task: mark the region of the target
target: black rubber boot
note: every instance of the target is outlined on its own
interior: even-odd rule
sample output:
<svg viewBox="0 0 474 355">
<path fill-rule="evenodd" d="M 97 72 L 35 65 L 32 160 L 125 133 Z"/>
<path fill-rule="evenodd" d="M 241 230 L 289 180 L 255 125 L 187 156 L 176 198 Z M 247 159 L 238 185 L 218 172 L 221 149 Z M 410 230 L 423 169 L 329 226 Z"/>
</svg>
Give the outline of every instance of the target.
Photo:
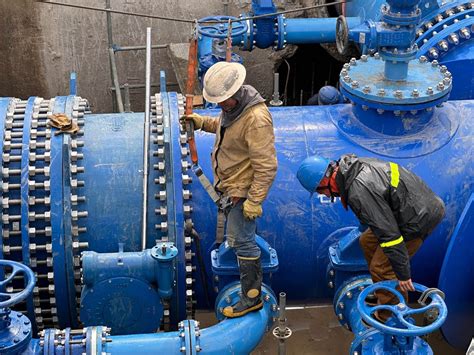
<svg viewBox="0 0 474 355">
<path fill-rule="evenodd" d="M 244 258 L 238 257 L 242 294 L 240 300 L 234 305 L 226 307 L 223 311 L 224 316 L 231 318 L 234 318 L 242 316 L 252 311 L 260 310 L 263 306 L 261 296 L 262 272 L 260 258 Z"/>
</svg>

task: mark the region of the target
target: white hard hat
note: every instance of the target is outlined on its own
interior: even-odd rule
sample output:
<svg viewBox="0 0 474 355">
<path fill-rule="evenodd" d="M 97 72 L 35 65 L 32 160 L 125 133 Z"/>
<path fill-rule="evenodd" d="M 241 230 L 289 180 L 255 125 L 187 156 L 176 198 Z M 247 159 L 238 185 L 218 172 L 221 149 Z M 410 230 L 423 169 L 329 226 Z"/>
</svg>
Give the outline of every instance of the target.
<svg viewBox="0 0 474 355">
<path fill-rule="evenodd" d="M 211 103 L 220 103 L 233 96 L 240 88 L 243 84 L 246 76 L 246 69 L 242 64 L 230 62 L 218 62 L 210 67 L 204 77 L 203 87 L 204 85 L 203 95 L 206 100 Z"/>
</svg>

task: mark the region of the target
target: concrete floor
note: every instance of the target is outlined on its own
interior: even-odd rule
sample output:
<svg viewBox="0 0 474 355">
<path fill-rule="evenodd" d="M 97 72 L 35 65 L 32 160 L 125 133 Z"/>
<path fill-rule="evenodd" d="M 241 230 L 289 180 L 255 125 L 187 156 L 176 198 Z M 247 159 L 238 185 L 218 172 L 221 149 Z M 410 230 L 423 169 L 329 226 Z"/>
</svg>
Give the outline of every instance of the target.
<svg viewBox="0 0 474 355">
<path fill-rule="evenodd" d="M 332 305 L 320 305 L 310 306 L 304 309 L 292 309 L 290 304 L 290 308 L 287 312 L 288 326 L 292 329 L 293 334 L 286 343 L 287 355 L 348 355 L 351 342 L 353 338 L 353 334 L 341 326 L 333 312 Z M 463 355 L 465 352 L 453 348 L 444 341 L 439 331 L 430 335 L 427 340 L 431 346 L 435 355 Z M 268 332 L 260 344 L 252 353 L 252 355 L 274 354 L 278 354 L 278 340 L 274 338 L 271 332 Z M 207 312 L 197 312 L 196 317 L 201 323 L 201 327 L 207 327 L 215 323 L 215 319 L 213 313 Z"/>
</svg>

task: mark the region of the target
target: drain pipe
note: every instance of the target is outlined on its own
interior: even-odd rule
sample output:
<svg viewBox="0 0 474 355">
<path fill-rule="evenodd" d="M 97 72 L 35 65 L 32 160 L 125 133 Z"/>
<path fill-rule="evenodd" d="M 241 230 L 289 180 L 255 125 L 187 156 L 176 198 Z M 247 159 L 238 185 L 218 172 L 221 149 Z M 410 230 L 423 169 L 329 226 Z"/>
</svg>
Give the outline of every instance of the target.
<svg viewBox="0 0 474 355">
<path fill-rule="evenodd" d="M 279 346 L 278 355 L 286 355 L 286 341 L 292 334 L 292 330 L 285 325 L 287 325 L 286 312 L 286 293 L 282 292 L 279 295 L 279 313 L 278 326 L 273 330 L 273 334 L 279 341 Z"/>
<path fill-rule="evenodd" d="M 279 74 L 280 73 L 276 72 L 274 74 L 274 87 L 272 100 L 270 101 L 270 105 L 273 106 L 280 106 L 284 103 L 280 100 L 279 85 Z"/>
</svg>

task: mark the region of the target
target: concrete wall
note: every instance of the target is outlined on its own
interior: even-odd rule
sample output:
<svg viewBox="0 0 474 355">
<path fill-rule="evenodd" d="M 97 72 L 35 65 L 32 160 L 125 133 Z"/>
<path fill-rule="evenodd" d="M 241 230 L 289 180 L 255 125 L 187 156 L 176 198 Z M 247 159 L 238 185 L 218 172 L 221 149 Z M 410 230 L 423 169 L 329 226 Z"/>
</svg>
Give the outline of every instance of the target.
<svg viewBox="0 0 474 355">
<path fill-rule="evenodd" d="M 100 12 L 71 8 L 28 0 L 0 0 L 0 12 L 3 16 L 0 20 L 0 96 L 26 97 L 36 95 L 44 97 L 68 94 L 69 74 L 72 70 L 78 72 L 78 94 L 89 99 L 95 112 L 112 112 L 112 97 L 106 21 L 106 13 Z M 112 14 L 114 43 L 124 46 L 145 44 L 146 34 L 146 27 L 151 26 L 153 30 L 153 44 L 181 43 L 188 41 L 192 28 L 190 24 Z M 225 13 L 222 0 L 112 0 L 112 9 L 190 19 Z M 273 68 L 279 56 L 267 51 L 258 50 L 244 54 L 246 66 L 249 70 L 248 83 L 253 84 L 269 99 L 271 95 L 272 75 Z M 120 83 L 139 84 L 144 83 L 144 51 L 117 54 Z M 159 69 L 164 69 L 167 73 L 169 83 L 177 83 L 166 50 L 156 50 L 153 54 L 153 75 L 152 82 L 159 83 Z M 136 111 L 143 110 L 144 90 L 131 90 L 132 102 L 132 109 Z M 59 2 L 105 8 L 105 0 L 55 0 Z M 229 11 L 232 16 L 245 12 L 245 7 L 240 7 L 238 2 L 230 2 Z M 168 90 L 180 90 L 175 86 L 171 85 Z"/>
</svg>

